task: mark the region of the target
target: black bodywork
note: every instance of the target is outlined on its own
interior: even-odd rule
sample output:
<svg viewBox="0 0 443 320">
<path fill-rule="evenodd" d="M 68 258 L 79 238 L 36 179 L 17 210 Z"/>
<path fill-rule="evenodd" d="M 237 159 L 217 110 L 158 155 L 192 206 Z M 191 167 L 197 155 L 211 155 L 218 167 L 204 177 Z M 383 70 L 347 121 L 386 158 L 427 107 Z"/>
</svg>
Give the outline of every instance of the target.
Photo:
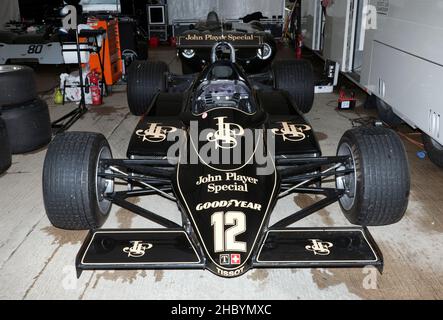
<svg viewBox="0 0 443 320">
<path fill-rule="evenodd" d="M 178 53 L 184 70 L 188 73 L 197 73 L 202 71 L 206 65 L 211 62 L 211 50 L 214 44 L 221 41 L 225 41 L 233 45 L 236 50 L 237 62 L 248 74 L 256 74 L 265 71 L 271 64 L 277 51 L 276 43 L 273 37 L 270 33 L 265 32 L 262 26 L 258 21 L 247 23 L 229 23 L 221 22 L 215 13 L 210 13 L 207 20 L 190 27 L 191 29 L 178 36 L 177 43 Z"/>
<path fill-rule="evenodd" d="M 348 156 L 324 157 L 310 125 L 293 104 L 287 93 L 257 85 L 258 77 L 248 77 L 238 65 L 228 61 L 218 61 L 205 68 L 198 77 L 180 78 L 190 86 L 182 93 L 158 93 L 145 116 L 139 122 L 130 141 L 126 159 L 102 160 L 100 177 L 126 180 L 130 190 L 105 194 L 106 198 L 116 204 L 161 225 L 167 229 L 137 230 L 92 230 L 77 257 L 77 267 L 79 271 L 91 269 L 206 269 L 222 277 L 238 277 L 252 268 L 325 267 L 359 267 L 369 265 L 382 267 L 382 256 L 366 228 L 288 228 L 294 223 L 336 201 L 343 195 L 343 190 L 321 186 L 321 179 L 345 173 L 344 165 L 350 160 Z M 128 198 L 156 194 L 176 202 L 182 214 L 182 225 L 131 203 Z M 279 198 L 294 193 L 320 195 L 321 200 L 270 225 L 270 216 Z M 239 149 L 246 145 L 246 138 L 252 147 L 249 152 Z M 216 156 L 209 159 L 203 156 L 208 153 L 208 147 Z M 226 155 L 232 161 L 222 161 Z"/>
</svg>

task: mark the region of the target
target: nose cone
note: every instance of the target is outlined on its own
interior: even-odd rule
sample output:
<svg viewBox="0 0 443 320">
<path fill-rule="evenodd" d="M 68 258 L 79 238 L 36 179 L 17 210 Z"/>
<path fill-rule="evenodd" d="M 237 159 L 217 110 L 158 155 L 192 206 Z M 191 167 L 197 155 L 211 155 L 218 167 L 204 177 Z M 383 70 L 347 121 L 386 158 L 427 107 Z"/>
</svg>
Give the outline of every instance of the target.
<svg viewBox="0 0 443 320">
<path fill-rule="evenodd" d="M 219 114 L 210 112 L 199 124 L 200 140 L 194 141 L 190 137 L 188 147 L 196 154 L 186 159 L 182 157 L 177 167 L 176 183 L 174 187 L 182 205 L 187 214 L 208 258 L 208 268 L 216 274 L 226 277 L 239 276 L 248 270 L 252 264 L 251 254 L 257 245 L 257 241 L 276 196 L 278 187 L 277 174 L 270 155 L 266 155 L 266 161 L 271 163 L 272 169 L 260 175 L 260 165 L 254 156 L 258 143 L 262 143 L 262 131 L 258 130 L 252 137 L 252 144 L 245 148 L 251 151 L 244 153 L 248 129 L 247 122 L 242 120 L 242 116 L 235 112 Z M 211 152 L 217 155 L 212 157 Z M 237 152 L 243 155 L 238 156 Z"/>
</svg>

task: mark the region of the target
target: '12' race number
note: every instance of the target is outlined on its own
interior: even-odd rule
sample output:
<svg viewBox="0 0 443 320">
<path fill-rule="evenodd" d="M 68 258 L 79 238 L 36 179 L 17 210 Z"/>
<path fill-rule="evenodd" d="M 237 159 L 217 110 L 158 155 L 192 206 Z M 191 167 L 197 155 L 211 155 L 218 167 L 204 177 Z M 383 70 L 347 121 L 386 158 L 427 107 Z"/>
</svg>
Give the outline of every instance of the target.
<svg viewBox="0 0 443 320">
<path fill-rule="evenodd" d="M 236 236 L 241 234 L 246 231 L 246 217 L 243 212 L 235 211 L 229 211 L 225 213 L 223 212 L 215 212 L 211 217 L 211 223 L 214 228 L 214 252 L 235 251 L 246 252 L 247 250 L 246 243 L 241 241 L 236 241 Z M 225 225 L 232 226 L 225 230 Z"/>
</svg>

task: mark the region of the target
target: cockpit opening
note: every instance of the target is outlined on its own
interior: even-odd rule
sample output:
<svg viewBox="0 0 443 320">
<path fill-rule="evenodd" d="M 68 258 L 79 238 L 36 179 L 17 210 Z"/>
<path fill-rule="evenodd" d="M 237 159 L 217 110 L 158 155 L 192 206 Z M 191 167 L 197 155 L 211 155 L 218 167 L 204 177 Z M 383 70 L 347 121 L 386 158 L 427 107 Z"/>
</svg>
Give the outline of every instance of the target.
<svg viewBox="0 0 443 320">
<path fill-rule="evenodd" d="M 251 94 L 249 88 L 242 81 L 238 80 L 233 81 L 229 80 L 210 80 L 202 83 L 197 91 L 195 100 L 193 114 L 200 114 L 216 108 L 227 108 L 225 107 L 235 108 L 245 113 L 252 114 L 256 112 L 256 108 L 251 99 Z"/>
<path fill-rule="evenodd" d="M 195 114 L 201 114 L 210 110 L 218 108 L 235 108 L 248 114 L 254 114 L 256 111 L 256 107 L 253 102 L 250 89 L 244 81 L 238 75 L 230 65 L 224 65 L 220 64 L 213 67 L 208 73 L 206 78 L 199 86 L 196 91 L 194 98 L 193 110 L 191 111 Z"/>
</svg>

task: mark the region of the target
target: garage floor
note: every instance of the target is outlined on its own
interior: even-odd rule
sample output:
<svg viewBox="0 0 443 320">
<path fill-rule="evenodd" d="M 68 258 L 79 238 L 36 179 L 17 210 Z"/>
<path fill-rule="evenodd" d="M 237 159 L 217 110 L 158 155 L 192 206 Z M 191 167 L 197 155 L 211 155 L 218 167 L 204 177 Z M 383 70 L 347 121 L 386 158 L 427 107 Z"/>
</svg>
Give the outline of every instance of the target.
<svg viewBox="0 0 443 320">
<path fill-rule="evenodd" d="M 419 148 L 405 141 L 411 167 L 412 187 L 409 208 L 404 219 L 396 225 L 369 229 L 384 253 L 385 269 L 382 277 L 371 270 L 350 269 L 252 270 L 242 277 L 228 280 L 217 277 L 206 271 L 85 271 L 78 281 L 75 276 L 74 259 L 87 232 L 64 231 L 53 228 L 46 217 L 42 199 L 41 182 L 42 169 L 46 148 L 29 154 L 13 156 L 13 164 L 7 173 L 0 177 L 0 299 L 226 299 L 361 299 L 394 298 L 443 299 L 443 293 L 443 196 L 443 170 L 439 169 L 428 160 L 421 160 L 415 155 Z M 125 86 L 115 86 L 113 95 L 105 99 L 106 105 L 92 108 L 83 118 L 72 127 L 71 131 L 95 131 L 103 133 L 109 140 L 115 157 L 124 157 L 131 133 L 138 121 L 138 117 L 130 115 L 126 101 Z M 360 100 L 357 112 L 336 112 L 335 105 L 337 94 L 317 94 L 313 110 L 307 117 L 315 128 L 325 155 L 334 154 L 339 138 L 352 125 L 348 118 L 359 118 L 367 113 Z M 345 226 L 349 225 L 335 204 L 296 224 L 296 226 Z M 153 225 L 127 211 L 114 206 L 105 228 L 127 228 L 148 227 Z M 153 195 L 136 201 L 155 212 L 163 213 L 175 221 L 181 221 L 176 205 Z M 307 205 L 316 200 L 308 196 L 287 196 L 277 205 L 271 222 L 295 211 L 297 207 Z M 180 73 L 180 66 L 173 50 L 164 48 L 150 52 L 152 59 L 160 58 L 170 64 L 171 71 Z M 46 96 L 50 107 L 51 117 L 55 119 L 72 109 L 73 105 L 53 106 L 52 96 Z M 279 55 L 289 55 L 284 49 Z"/>
</svg>

